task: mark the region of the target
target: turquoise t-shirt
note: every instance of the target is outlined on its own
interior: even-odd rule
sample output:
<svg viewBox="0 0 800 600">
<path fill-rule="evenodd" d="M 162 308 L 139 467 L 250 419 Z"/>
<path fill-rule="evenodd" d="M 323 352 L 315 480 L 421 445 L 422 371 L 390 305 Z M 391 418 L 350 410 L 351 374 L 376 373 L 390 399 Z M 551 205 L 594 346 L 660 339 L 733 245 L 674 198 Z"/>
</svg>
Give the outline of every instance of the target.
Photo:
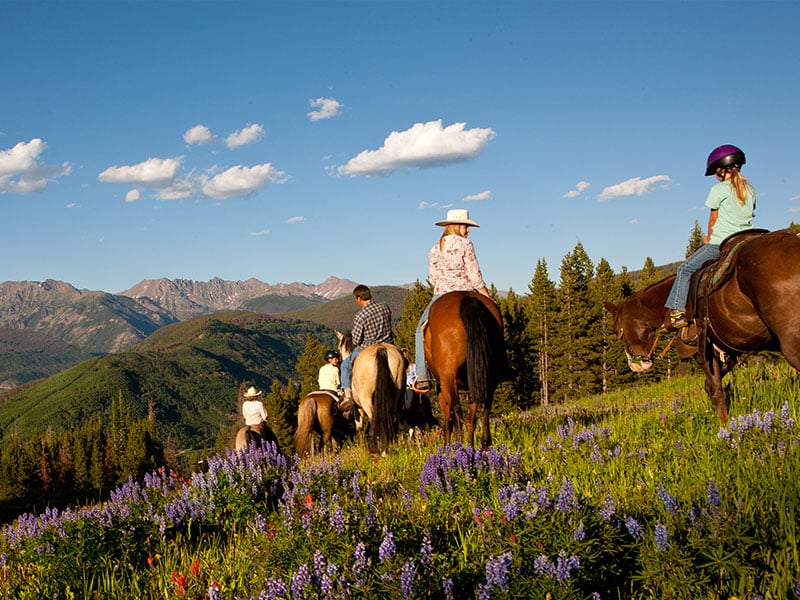
<svg viewBox="0 0 800 600">
<path fill-rule="evenodd" d="M 748 185 L 748 194 L 744 204 L 740 205 L 736 196 L 735 191 L 729 181 L 723 181 L 712 186 L 705 203 L 708 208 L 718 211 L 718 218 L 713 227 L 709 243 L 719 245 L 726 237 L 743 230 L 751 228 L 756 205 L 756 191 Z"/>
</svg>

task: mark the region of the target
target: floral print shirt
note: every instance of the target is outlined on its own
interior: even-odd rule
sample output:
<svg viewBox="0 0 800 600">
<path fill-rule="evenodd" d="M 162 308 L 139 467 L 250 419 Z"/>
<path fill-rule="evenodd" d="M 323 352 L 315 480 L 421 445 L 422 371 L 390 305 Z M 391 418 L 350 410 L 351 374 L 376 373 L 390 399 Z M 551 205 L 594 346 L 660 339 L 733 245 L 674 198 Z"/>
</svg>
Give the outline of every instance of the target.
<svg viewBox="0 0 800 600">
<path fill-rule="evenodd" d="M 434 295 L 439 295 L 453 291 L 470 291 L 484 288 L 485 284 L 482 275 L 474 250 L 472 242 L 467 238 L 456 235 L 448 235 L 444 238 L 441 252 L 439 240 L 429 251 L 429 280 L 434 286 Z"/>
</svg>

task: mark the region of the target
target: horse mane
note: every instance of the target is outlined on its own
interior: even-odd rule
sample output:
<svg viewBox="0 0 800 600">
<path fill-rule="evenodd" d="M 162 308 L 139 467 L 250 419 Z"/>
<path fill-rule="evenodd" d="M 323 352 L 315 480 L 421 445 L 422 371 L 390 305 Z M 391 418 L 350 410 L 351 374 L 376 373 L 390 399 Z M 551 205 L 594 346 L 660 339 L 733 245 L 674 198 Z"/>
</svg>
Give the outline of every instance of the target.
<svg viewBox="0 0 800 600">
<path fill-rule="evenodd" d="M 346 352 L 351 353 L 354 349 L 354 345 L 352 339 L 352 334 L 349 332 L 343 334 L 339 343 L 339 347 Z"/>
</svg>

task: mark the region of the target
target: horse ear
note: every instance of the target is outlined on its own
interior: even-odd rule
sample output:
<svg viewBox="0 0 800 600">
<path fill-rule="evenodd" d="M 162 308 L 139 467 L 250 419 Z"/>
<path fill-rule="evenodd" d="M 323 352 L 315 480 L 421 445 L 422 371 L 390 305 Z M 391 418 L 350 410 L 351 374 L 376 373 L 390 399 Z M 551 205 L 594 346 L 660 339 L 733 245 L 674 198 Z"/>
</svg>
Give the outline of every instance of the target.
<svg viewBox="0 0 800 600">
<path fill-rule="evenodd" d="M 616 316 L 619 309 L 620 308 L 616 305 L 610 302 L 604 302 L 604 306 L 607 311 L 613 316 Z"/>
<path fill-rule="evenodd" d="M 340 332 L 336 330 L 334 330 L 334 331 L 336 335 L 338 340 L 341 341 L 343 334 Z"/>
</svg>

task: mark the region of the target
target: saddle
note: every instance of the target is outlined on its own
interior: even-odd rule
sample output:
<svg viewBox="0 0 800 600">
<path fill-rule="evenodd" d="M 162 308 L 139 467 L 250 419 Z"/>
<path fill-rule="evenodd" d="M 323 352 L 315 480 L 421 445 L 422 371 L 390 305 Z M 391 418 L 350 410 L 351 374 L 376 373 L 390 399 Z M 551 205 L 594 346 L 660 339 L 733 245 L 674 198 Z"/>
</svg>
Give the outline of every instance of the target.
<svg viewBox="0 0 800 600">
<path fill-rule="evenodd" d="M 717 259 L 706 262 L 691 278 L 687 306 L 687 316 L 692 325 L 680 333 L 683 342 L 690 345 L 696 344 L 699 331 L 696 320 L 701 316 L 703 301 L 732 277 L 735 271 L 735 264 L 739 251 L 748 240 L 763 235 L 770 230 L 751 228 L 731 235 L 724 239 L 720 246 L 720 254 Z"/>
</svg>

